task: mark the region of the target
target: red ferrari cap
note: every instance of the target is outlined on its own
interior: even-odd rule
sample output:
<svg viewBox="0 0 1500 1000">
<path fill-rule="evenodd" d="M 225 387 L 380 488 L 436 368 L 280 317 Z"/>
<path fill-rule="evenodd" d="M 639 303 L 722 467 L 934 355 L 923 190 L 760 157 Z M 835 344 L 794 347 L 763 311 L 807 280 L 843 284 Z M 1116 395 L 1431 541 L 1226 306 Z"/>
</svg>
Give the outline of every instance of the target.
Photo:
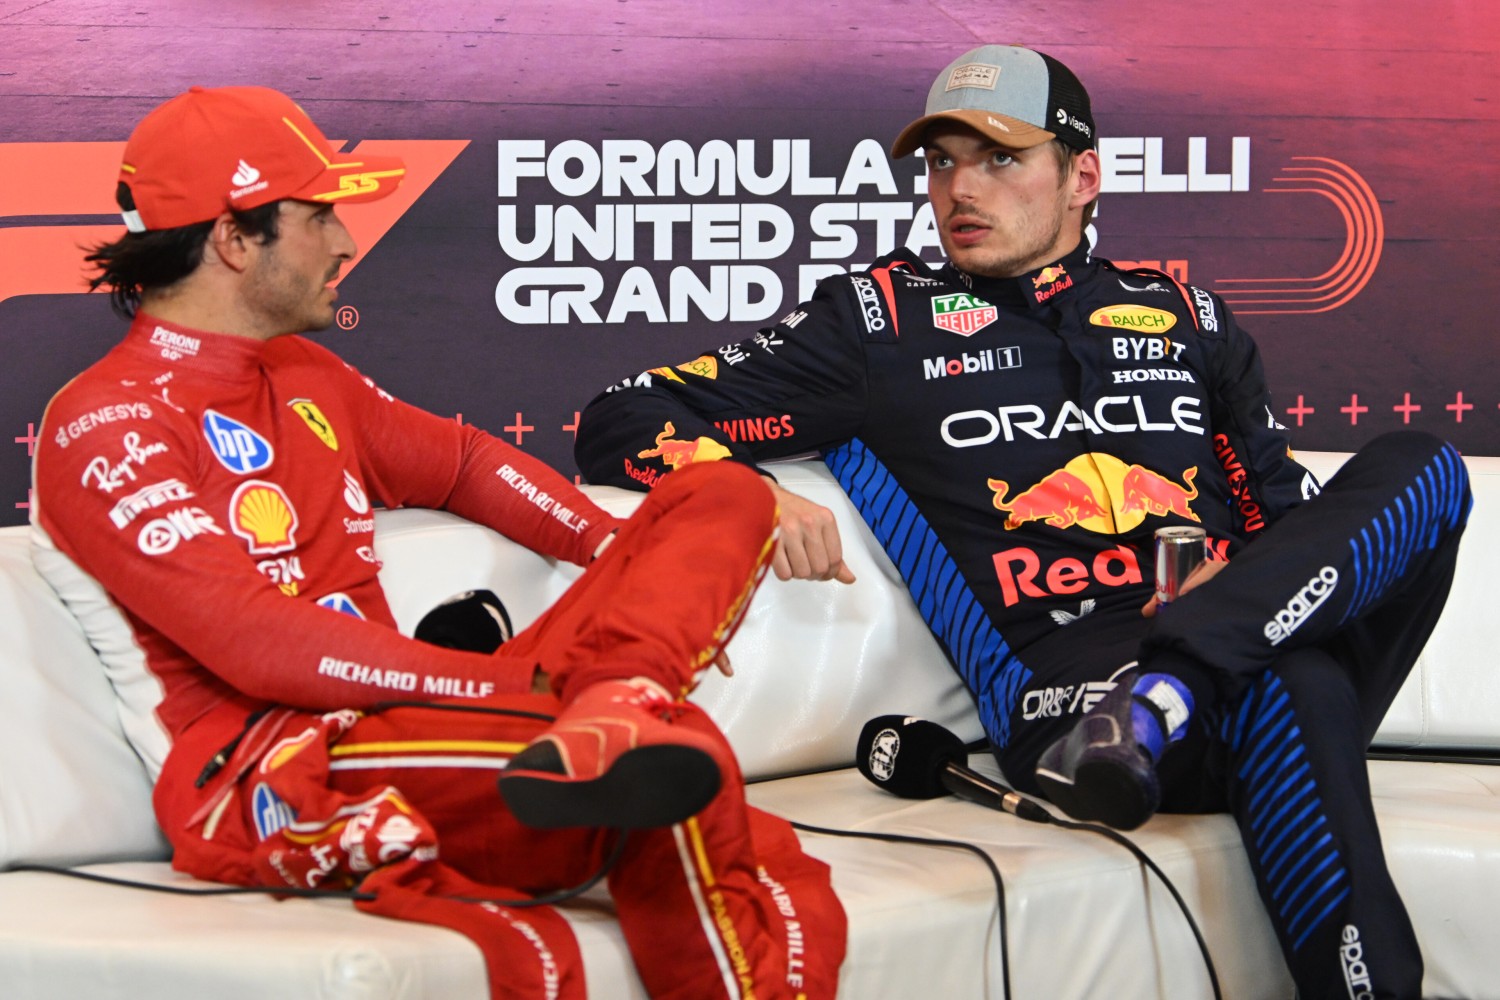
<svg viewBox="0 0 1500 1000">
<path fill-rule="evenodd" d="M 349 156 L 335 152 L 324 135 L 296 103 L 280 92 L 264 87 L 229 87 L 210 89 L 195 86 L 152 111 L 137 126 L 126 145 L 117 194 L 126 226 L 132 232 L 170 229 L 212 220 L 227 210 L 246 210 L 283 199 L 331 203 L 372 201 L 396 189 L 406 172 L 398 157 Z"/>
</svg>

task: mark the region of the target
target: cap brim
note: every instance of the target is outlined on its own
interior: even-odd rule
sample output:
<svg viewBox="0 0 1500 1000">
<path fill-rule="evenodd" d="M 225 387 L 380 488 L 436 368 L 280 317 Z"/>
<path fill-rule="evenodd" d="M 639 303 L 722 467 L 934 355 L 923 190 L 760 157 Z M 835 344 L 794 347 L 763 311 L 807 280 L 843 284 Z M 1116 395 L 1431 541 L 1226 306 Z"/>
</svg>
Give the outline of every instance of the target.
<svg viewBox="0 0 1500 1000">
<path fill-rule="evenodd" d="M 405 177 L 406 169 L 400 158 L 387 156 L 361 156 L 353 160 L 331 163 L 308 183 L 288 196 L 295 199 L 324 203 L 341 203 L 373 201 L 392 193 Z"/>
<path fill-rule="evenodd" d="M 934 124 L 943 121 L 954 121 L 969 127 L 1002 145 L 1015 149 L 1027 149 L 1055 139 L 1055 134 L 1009 116 L 982 110 L 958 109 L 925 116 L 908 125 L 895 139 L 891 151 L 894 158 L 907 156 L 922 145 L 927 129 Z"/>
</svg>

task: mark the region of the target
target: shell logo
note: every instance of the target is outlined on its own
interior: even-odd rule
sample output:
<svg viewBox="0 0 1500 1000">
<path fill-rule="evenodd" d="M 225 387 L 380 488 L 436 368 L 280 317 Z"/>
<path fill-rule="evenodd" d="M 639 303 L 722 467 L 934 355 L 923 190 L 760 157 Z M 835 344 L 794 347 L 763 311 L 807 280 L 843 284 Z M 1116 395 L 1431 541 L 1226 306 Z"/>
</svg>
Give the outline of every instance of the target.
<svg viewBox="0 0 1500 1000">
<path fill-rule="evenodd" d="M 257 480 L 251 480 L 242 484 L 233 494 L 230 504 L 230 523 L 234 533 L 249 542 L 249 551 L 254 554 L 273 554 L 296 548 L 295 533 L 298 526 L 298 518 L 294 508 L 282 488 L 275 484 Z"/>
</svg>

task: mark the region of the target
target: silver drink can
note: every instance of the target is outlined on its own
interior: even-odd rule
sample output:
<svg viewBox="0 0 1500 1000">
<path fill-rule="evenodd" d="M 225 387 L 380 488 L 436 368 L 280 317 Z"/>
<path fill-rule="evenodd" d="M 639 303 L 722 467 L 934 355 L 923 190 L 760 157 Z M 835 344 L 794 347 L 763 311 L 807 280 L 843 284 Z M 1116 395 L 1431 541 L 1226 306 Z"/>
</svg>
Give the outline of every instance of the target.
<svg viewBox="0 0 1500 1000">
<path fill-rule="evenodd" d="M 1156 552 L 1155 595 L 1160 605 L 1164 606 L 1176 599 L 1186 578 L 1206 557 L 1206 532 L 1203 528 L 1190 526 L 1173 526 L 1158 529 L 1155 533 Z"/>
</svg>

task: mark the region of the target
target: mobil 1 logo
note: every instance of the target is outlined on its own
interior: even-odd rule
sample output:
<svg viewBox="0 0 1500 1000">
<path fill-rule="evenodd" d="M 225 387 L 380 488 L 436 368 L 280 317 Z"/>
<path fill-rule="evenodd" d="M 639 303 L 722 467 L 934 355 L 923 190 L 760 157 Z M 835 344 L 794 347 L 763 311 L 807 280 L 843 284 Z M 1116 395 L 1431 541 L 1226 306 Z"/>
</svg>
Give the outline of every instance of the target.
<svg viewBox="0 0 1500 1000">
<path fill-rule="evenodd" d="M 1018 346 L 985 349 L 973 353 L 963 352 L 956 356 L 941 355 L 936 357 L 923 359 L 923 379 L 928 380 L 952 376 L 1010 369 L 1021 367 L 1021 352 Z"/>
</svg>

